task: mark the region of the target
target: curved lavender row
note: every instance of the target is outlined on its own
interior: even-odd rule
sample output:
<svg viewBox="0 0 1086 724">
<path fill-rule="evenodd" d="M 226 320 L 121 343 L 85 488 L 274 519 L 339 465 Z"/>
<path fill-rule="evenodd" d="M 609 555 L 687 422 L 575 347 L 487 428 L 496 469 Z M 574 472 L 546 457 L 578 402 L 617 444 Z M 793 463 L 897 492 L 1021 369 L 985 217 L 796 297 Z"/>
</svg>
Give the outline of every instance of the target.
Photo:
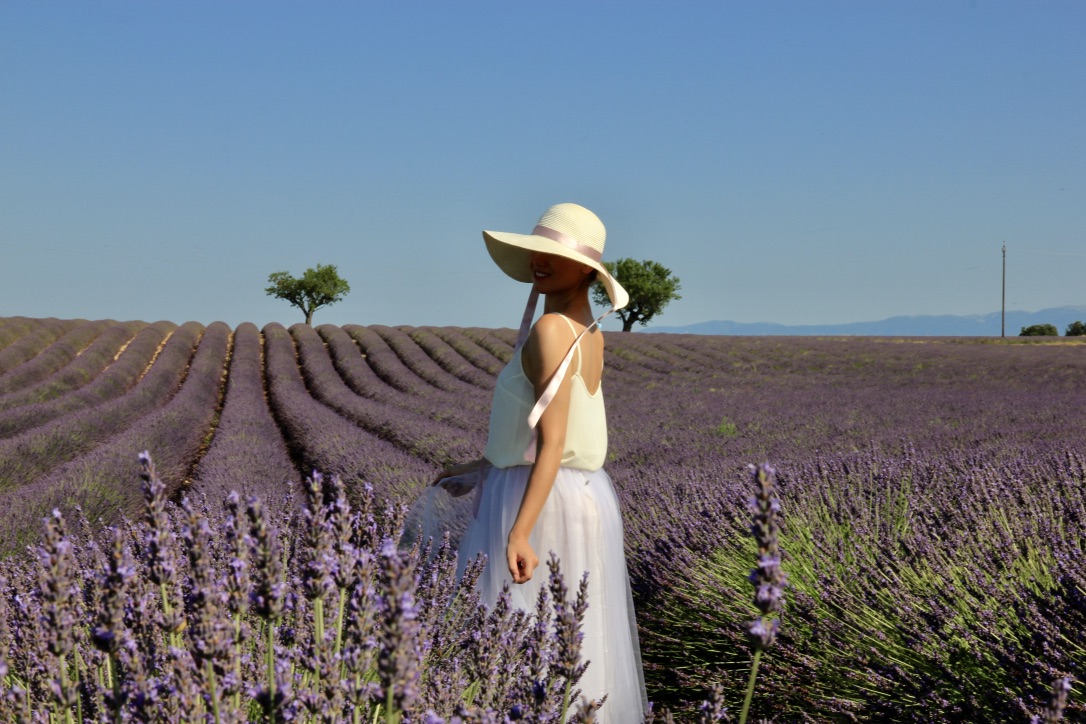
<svg viewBox="0 0 1086 724">
<path fill-rule="evenodd" d="M 445 392 L 470 394 L 477 389 L 443 369 L 405 333 L 397 328 L 380 325 L 369 325 L 369 329 L 381 337 L 385 342 L 408 368 L 428 384 Z"/>
<path fill-rule="evenodd" d="M 189 361 L 203 330 L 203 326 L 190 321 L 174 332 L 150 369 L 136 386 L 122 396 L 111 401 L 67 415 L 45 425 L 29 430 L 0 442 L 0 491 L 30 483 L 57 466 L 93 448 L 104 440 L 128 428 L 144 415 L 163 405 L 174 396 L 185 377 Z"/>
<path fill-rule="evenodd" d="M 339 327 L 332 325 L 322 325 L 316 329 L 326 344 L 336 371 L 340 377 L 355 394 L 436 420 L 445 422 L 459 429 L 476 429 L 486 421 L 486 412 L 471 405 L 464 406 L 459 399 L 447 395 L 440 397 L 435 393 L 428 398 L 410 394 L 388 385 L 376 375 L 363 356 L 354 340 Z"/>
<path fill-rule="evenodd" d="M 243 496 L 257 494 L 269 500 L 281 500 L 291 489 L 291 485 L 297 486 L 301 479 L 291 459 L 280 431 L 269 409 L 265 392 L 263 355 L 259 330 L 252 323 L 243 323 L 235 331 L 225 397 L 220 418 L 208 451 L 199 462 L 193 475 L 192 492 L 206 494 L 210 500 L 221 500 L 233 489 Z"/>
<path fill-rule="evenodd" d="M 706 353 L 697 348 L 689 349 L 682 346 L 673 337 L 688 337 L 692 335 L 653 334 L 637 333 L 632 341 L 638 345 L 638 349 L 647 355 L 660 360 L 673 367 L 691 371 L 698 371 L 707 366 L 712 366 L 719 361 L 712 355 Z"/>
<path fill-rule="evenodd" d="M 649 335 L 642 333 L 616 333 L 607 337 L 608 341 L 608 351 L 650 371 L 671 373 L 677 370 L 697 371 L 699 366 L 674 353 L 668 344 L 665 335 Z M 665 337 L 659 342 L 654 337 Z"/>
<path fill-rule="evenodd" d="M 403 499 L 410 496 L 435 474 L 435 467 L 408 455 L 389 442 L 372 435 L 313 398 L 307 389 L 298 365 L 294 342 L 289 332 L 279 323 L 270 323 L 263 328 L 269 394 L 272 410 L 290 446 L 307 467 L 342 476 L 354 496 L 363 482 L 373 483 L 380 496 Z"/>
<path fill-rule="evenodd" d="M 688 362 L 696 368 L 713 367 L 720 365 L 721 356 L 715 353 L 709 344 L 699 344 L 695 334 L 670 334 L 665 337 L 661 335 L 653 335 L 662 338 L 657 340 L 657 344 L 664 344 L 671 354 Z"/>
<path fill-rule="evenodd" d="M 464 328 L 461 332 L 496 359 L 502 367 L 512 358 L 514 344 L 512 340 L 506 341 L 505 337 L 496 330 L 480 328 Z"/>
<path fill-rule="evenodd" d="M 21 364 L 0 375 L 0 395 L 22 390 L 41 381 L 61 369 L 73 360 L 105 329 L 112 323 L 107 320 L 97 320 L 77 323 L 39 353 Z"/>
<path fill-rule="evenodd" d="M 23 405 L 47 401 L 68 393 L 88 383 L 108 365 L 118 353 L 146 323 L 140 322 L 114 323 L 109 324 L 92 342 L 83 349 L 65 366 L 36 384 L 0 396 L 0 411 Z"/>
<path fill-rule="evenodd" d="M 666 364 L 645 355 L 636 349 L 636 342 L 629 339 L 634 335 L 629 333 L 615 332 L 605 332 L 605 368 L 620 371 L 624 374 L 641 375 L 654 375 L 672 371 Z"/>
<path fill-rule="evenodd" d="M 37 321 L 32 330 L 9 345 L 0 350 L 0 375 L 4 374 L 36 356 L 49 345 L 75 326 L 86 323 L 86 320 L 63 320 L 51 318 Z"/>
<path fill-rule="evenodd" d="M 499 374 L 504 367 L 506 362 L 478 342 L 466 329 L 451 327 L 421 327 L 417 330 L 430 333 L 446 342 L 458 354 L 492 380 Z"/>
<path fill-rule="evenodd" d="M 163 343 L 177 327 L 170 322 L 157 322 L 142 329 L 123 349 L 118 356 L 109 355 L 104 371 L 83 387 L 59 398 L 26 405 L 0 412 L 0 438 L 6 438 L 43 425 L 63 415 L 108 401 L 129 390 L 140 381 Z"/>
<path fill-rule="evenodd" d="M 470 358 L 472 354 L 465 343 L 455 346 L 431 329 L 421 328 L 402 327 L 399 329 L 409 336 L 432 359 L 443 369 L 461 380 L 484 390 L 493 390 L 496 375 L 498 371 L 484 370 Z M 486 361 L 489 367 L 493 367 L 493 362 Z M 480 350 L 473 357 L 481 357 Z"/>
<path fill-rule="evenodd" d="M 378 377 L 391 387 L 402 392 L 418 395 L 426 392 L 427 386 L 419 376 L 410 370 L 382 338 L 373 331 L 363 326 L 350 324 L 342 327 L 343 331 L 351 337 L 362 351 L 367 363 Z"/>
<path fill-rule="evenodd" d="M 221 321 L 207 326 L 180 388 L 164 406 L 138 418 L 129 418 L 130 423 L 112 437 L 33 482 L 0 494 L 0 508 L 8 512 L 0 526 L 0 541 L 26 543 L 32 541 L 43 519 L 54 507 L 68 513 L 78 504 L 90 521 L 102 519 L 108 523 L 116 522 L 121 514 L 132 515 L 137 512 L 141 494 L 135 485 L 117 485 L 117 479 L 132 480 L 139 477 L 138 451 L 153 449 L 160 451 L 154 458 L 168 496 L 180 489 L 209 433 L 221 394 L 223 371 L 228 357 L 231 329 Z"/>
<path fill-rule="evenodd" d="M 317 326 L 316 331 L 324 341 L 338 373 L 344 381 L 356 394 L 390 404 L 396 404 L 405 399 L 416 399 L 399 389 L 385 382 L 367 362 L 370 356 L 363 354 L 355 340 L 339 326 L 328 324 Z"/>
<path fill-rule="evenodd" d="M 23 317 L 0 317 L 0 351 L 24 336 L 31 331 L 39 320 Z"/>
<path fill-rule="evenodd" d="M 357 395 L 339 377 L 320 336 L 308 325 L 295 324 L 289 330 L 296 343 L 302 372 L 313 397 L 376 436 L 390 442 L 411 455 L 419 456 L 440 467 L 478 457 L 485 444 L 485 431 L 460 429 L 411 412 Z"/>
</svg>

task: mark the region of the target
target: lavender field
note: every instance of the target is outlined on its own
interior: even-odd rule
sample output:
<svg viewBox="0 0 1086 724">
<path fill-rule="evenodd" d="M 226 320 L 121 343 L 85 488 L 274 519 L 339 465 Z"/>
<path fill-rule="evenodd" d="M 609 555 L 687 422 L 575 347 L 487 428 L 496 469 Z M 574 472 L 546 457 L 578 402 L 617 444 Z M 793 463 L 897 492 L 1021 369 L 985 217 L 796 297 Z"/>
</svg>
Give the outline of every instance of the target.
<svg viewBox="0 0 1086 724">
<path fill-rule="evenodd" d="M 1027 721 L 1045 707 L 1054 679 L 1072 677 L 1067 720 L 1083 720 L 1086 612 L 1086 345 L 1061 339 L 750 338 L 608 333 L 606 390 L 611 442 L 608 466 L 622 503 L 650 700 L 690 721 L 715 683 L 734 712 L 742 701 L 751 662 L 745 624 L 752 619 L 749 463 L 772 462 L 782 503 L 781 549 L 789 583 L 778 642 L 763 657 L 751 717 L 779 721 Z M 512 353 L 513 330 L 356 326 L 186 324 L 14 318 L 0 318 L 0 598 L 0 712 L 68 712 L 115 709 L 133 718 L 141 700 L 94 679 L 67 693 L 42 661 L 58 655 L 74 671 L 110 671 L 113 653 L 94 636 L 96 623 L 78 624 L 69 643 L 27 634 L 35 619 L 57 612 L 57 593 L 38 577 L 36 562 L 45 519 L 58 509 L 68 526 L 50 523 L 53 564 L 64 534 L 81 543 L 69 566 L 78 603 L 90 622 L 108 598 L 93 586 L 110 564 L 147 555 L 148 504 L 137 453 L 151 451 L 164 496 L 187 509 L 169 506 L 179 551 L 201 536 L 200 510 L 216 533 L 248 514 L 222 505 L 228 491 L 260 496 L 293 581 L 280 615 L 284 639 L 268 645 L 272 609 L 231 611 L 239 633 L 245 619 L 254 634 L 248 655 L 206 654 L 206 627 L 176 625 L 142 661 L 159 661 L 176 691 L 204 692 L 200 720 L 235 721 L 225 705 L 243 691 L 263 695 L 257 717 L 276 711 L 321 720 L 320 706 L 373 694 L 328 662 L 350 650 L 352 613 L 380 618 L 329 573 L 317 584 L 303 542 L 323 512 L 301 485 L 314 469 L 343 482 L 344 505 L 371 512 L 369 574 L 374 589 L 403 587 L 403 565 L 418 572 L 419 617 L 434 627 L 424 645 L 430 673 L 413 672 L 414 690 L 396 690 L 404 713 L 415 699 L 447 718 L 463 698 L 497 713 L 525 692 L 488 690 L 480 683 L 515 670 L 514 642 L 499 630 L 512 624 L 464 610 L 452 618 L 468 632 L 443 629 L 432 618 L 457 590 L 445 558 L 408 565 L 380 546 L 376 529 L 391 530 L 397 504 L 410 504 L 440 467 L 481 453 L 494 377 Z M 194 616 L 202 560 L 177 554 L 177 596 L 142 579 L 128 583 L 177 615 Z M 447 648 L 475 630 L 492 631 L 496 653 L 468 647 L 462 661 Z M 263 681 L 261 663 L 269 650 L 299 651 L 293 664 Z M 224 581 L 229 574 L 229 541 L 207 545 Z M 218 694 L 208 699 L 205 671 L 220 671 Z M 174 650 L 191 651 L 187 676 Z"/>
</svg>

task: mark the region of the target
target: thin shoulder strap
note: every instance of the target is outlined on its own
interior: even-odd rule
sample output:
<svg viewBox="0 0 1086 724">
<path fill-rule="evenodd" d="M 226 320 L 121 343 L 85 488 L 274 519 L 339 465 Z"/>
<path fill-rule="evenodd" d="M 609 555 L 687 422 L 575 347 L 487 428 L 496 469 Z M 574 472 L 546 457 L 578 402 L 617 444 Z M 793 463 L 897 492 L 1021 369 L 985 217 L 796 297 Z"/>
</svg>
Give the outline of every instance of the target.
<svg viewBox="0 0 1086 724">
<path fill-rule="evenodd" d="M 571 331 L 574 335 L 575 339 L 570 351 L 569 354 L 572 358 L 573 351 L 577 349 L 581 335 L 576 329 L 571 320 L 566 315 L 558 314 L 567 324 Z M 578 366 L 574 373 L 575 374 L 580 374 L 583 360 L 583 355 L 578 355 Z"/>
<path fill-rule="evenodd" d="M 547 386 L 529 414 L 528 421 L 531 437 L 525 455 L 526 460 L 534 462 L 537 450 L 537 425 L 543 413 L 553 400 L 571 362 L 573 354 L 581 337 L 594 327 L 598 327 L 601 321 L 616 310 L 612 307 L 578 334 L 559 366 L 548 382 Z M 514 354 L 520 350 L 527 338 L 538 301 L 538 291 L 533 288 L 527 303 L 519 332 Z"/>
</svg>

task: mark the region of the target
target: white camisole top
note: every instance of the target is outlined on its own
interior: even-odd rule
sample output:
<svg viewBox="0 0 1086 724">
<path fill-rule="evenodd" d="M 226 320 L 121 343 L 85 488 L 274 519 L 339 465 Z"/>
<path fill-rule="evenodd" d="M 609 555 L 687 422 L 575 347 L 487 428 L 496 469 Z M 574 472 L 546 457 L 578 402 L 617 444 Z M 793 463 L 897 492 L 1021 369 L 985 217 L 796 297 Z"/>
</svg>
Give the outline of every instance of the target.
<svg viewBox="0 0 1086 724">
<path fill-rule="evenodd" d="M 515 354 L 497 378 L 490 415 L 487 443 L 484 456 L 492 465 L 499 468 L 533 464 L 525 455 L 533 436 L 527 420 L 536 401 L 534 387 L 523 372 L 520 349 Z M 606 459 L 607 449 L 607 431 L 602 382 L 594 394 L 590 393 L 581 374 L 581 356 L 578 352 L 577 366 L 571 375 L 571 392 L 569 416 L 561 466 L 590 471 L 601 469 Z M 576 329 L 567 317 L 560 315 L 564 319 L 576 336 Z"/>
</svg>

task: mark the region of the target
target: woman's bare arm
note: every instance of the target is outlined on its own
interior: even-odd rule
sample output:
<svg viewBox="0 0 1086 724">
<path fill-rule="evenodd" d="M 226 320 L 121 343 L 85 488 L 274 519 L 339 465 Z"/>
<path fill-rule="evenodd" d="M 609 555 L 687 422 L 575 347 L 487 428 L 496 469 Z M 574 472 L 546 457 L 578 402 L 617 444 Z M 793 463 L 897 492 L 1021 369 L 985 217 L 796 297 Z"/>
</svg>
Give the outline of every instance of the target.
<svg viewBox="0 0 1086 724">
<path fill-rule="evenodd" d="M 537 452 L 516 519 L 508 536 L 507 559 L 510 572 L 516 583 L 523 583 L 531 579 L 539 560 L 529 543 L 529 538 L 552 488 L 560 466 L 565 443 L 570 401 L 570 374 L 568 370 L 554 398 L 544 412 L 537 426 Z M 524 371 L 534 388 L 536 399 L 540 397 L 575 339 L 566 323 L 555 314 L 546 314 L 536 323 L 525 345 L 522 356 Z"/>
</svg>

